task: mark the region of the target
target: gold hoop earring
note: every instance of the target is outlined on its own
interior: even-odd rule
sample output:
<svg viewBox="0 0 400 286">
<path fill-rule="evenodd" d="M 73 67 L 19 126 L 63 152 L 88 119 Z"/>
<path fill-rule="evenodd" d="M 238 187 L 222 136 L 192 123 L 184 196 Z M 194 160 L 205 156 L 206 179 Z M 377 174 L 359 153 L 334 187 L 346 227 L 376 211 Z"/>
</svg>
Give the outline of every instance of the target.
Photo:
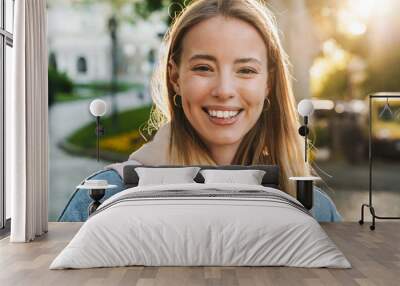
<svg viewBox="0 0 400 286">
<path fill-rule="evenodd" d="M 268 111 L 269 109 L 271 104 L 268 95 L 264 101 L 264 104 L 263 111 Z M 266 108 L 264 107 L 267 106 Z"/>
<path fill-rule="evenodd" d="M 173 97 L 173 102 L 176 107 L 181 108 L 182 106 L 177 104 L 176 101 L 176 96 L 178 96 L 178 94 L 175 94 Z"/>
</svg>

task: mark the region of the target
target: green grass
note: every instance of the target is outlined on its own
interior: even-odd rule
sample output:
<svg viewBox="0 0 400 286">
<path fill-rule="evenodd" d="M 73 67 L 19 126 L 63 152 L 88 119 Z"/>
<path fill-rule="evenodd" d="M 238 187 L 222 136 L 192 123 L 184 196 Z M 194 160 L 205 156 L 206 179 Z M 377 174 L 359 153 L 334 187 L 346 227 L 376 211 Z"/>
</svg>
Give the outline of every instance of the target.
<svg viewBox="0 0 400 286">
<path fill-rule="evenodd" d="M 75 93 L 57 93 L 55 98 L 55 102 L 57 103 L 74 101 L 87 99 L 105 96 L 107 94 L 104 92 L 98 92 L 92 94 L 83 96 L 79 94 Z"/>
<path fill-rule="evenodd" d="M 110 116 L 105 118 L 101 119 L 101 125 L 105 128 L 105 133 L 101 138 L 106 138 L 128 132 L 137 129 L 146 122 L 149 118 L 151 106 L 146 106 L 139 108 L 135 109 L 126 111 L 118 114 L 118 119 L 114 128 L 112 125 L 112 120 Z M 96 141 L 95 128 L 96 124 L 93 118 L 93 122 L 79 129 L 74 133 L 67 138 L 67 142 L 87 149 L 96 148 Z"/>
<path fill-rule="evenodd" d="M 97 81 L 98 82 L 94 82 L 82 84 L 74 84 L 75 89 L 76 88 L 85 88 L 97 91 L 111 92 L 111 83 L 109 82 Z M 131 89 L 138 90 L 143 89 L 143 85 L 139 83 L 122 82 L 118 82 L 116 88 L 116 92 L 121 92 L 126 91 Z"/>
</svg>

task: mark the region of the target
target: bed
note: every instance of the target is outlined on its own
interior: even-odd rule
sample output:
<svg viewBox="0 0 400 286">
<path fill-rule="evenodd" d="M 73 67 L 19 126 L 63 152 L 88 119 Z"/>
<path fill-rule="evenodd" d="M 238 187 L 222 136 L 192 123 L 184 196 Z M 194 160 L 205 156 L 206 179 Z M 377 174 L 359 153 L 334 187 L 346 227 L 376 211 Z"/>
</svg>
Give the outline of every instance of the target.
<svg viewBox="0 0 400 286">
<path fill-rule="evenodd" d="M 162 184 L 140 185 L 139 166 L 127 166 L 124 170 L 124 178 L 128 188 L 112 196 L 103 202 L 97 210 L 85 223 L 67 246 L 50 265 L 50 269 L 109 267 L 136 265 L 153 266 L 277 266 L 351 268 L 350 264 L 343 254 L 330 239 L 312 216 L 298 201 L 278 189 L 279 171 L 276 166 L 229 166 L 224 169 L 237 170 L 263 170 L 264 174 L 260 178 L 260 184 L 233 183 L 202 182 L 198 171 L 192 182 L 183 182 Z M 216 167 L 197 166 L 201 169 L 212 169 Z M 151 180 L 158 181 L 155 177 L 149 176 Z M 167 168 L 164 166 L 157 166 L 154 168 Z"/>
</svg>

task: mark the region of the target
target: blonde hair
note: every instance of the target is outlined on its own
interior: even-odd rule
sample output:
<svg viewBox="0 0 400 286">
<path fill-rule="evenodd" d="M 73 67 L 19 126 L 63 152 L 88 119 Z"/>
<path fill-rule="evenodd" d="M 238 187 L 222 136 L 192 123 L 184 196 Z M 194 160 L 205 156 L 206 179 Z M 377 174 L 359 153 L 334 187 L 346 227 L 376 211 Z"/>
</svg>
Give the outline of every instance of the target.
<svg viewBox="0 0 400 286">
<path fill-rule="evenodd" d="M 257 29 L 266 44 L 267 52 L 269 97 L 270 105 L 268 109 L 264 109 L 254 127 L 244 137 L 232 162 L 234 164 L 244 165 L 261 164 L 277 164 L 280 168 L 280 189 L 294 196 L 295 192 L 295 184 L 287 179 L 291 176 L 306 176 L 310 174 L 309 166 L 304 162 L 304 143 L 298 133 L 299 124 L 290 79 L 290 74 L 288 68 L 288 58 L 283 49 L 279 39 L 274 17 L 264 3 L 258 0 L 197 0 L 190 3 L 176 18 L 164 38 L 165 52 L 161 57 L 152 79 L 151 91 L 155 107 L 152 111 L 148 125 L 157 129 L 167 122 L 171 123 L 171 131 L 169 159 L 171 164 L 189 165 L 194 164 L 216 164 L 210 155 L 206 146 L 185 116 L 182 108 L 175 105 L 173 97 L 175 93 L 169 79 L 168 63 L 171 58 L 179 66 L 182 49 L 182 40 L 190 28 L 203 21 L 219 15 L 243 20 Z"/>
</svg>

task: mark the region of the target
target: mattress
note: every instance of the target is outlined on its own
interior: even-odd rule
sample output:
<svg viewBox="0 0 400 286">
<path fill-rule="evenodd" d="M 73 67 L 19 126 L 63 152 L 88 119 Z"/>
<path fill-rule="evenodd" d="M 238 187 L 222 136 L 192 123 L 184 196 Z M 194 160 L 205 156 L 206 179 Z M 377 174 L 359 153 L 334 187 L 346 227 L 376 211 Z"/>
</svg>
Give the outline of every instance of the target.
<svg viewBox="0 0 400 286">
<path fill-rule="evenodd" d="M 232 184 L 210 184 L 189 183 L 181 184 L 142 186 L 127 189 L 109 198 L 98 209 L 82 226 L 75 236 L 50 265 L 50 269 L 112 267 L 137 265 L 152 266 L 276 266 L 311 267 L 350 268 L 350 263 L 307 210 L 294 198 L 277 189 L 256 185 Z"/>
</svg>

